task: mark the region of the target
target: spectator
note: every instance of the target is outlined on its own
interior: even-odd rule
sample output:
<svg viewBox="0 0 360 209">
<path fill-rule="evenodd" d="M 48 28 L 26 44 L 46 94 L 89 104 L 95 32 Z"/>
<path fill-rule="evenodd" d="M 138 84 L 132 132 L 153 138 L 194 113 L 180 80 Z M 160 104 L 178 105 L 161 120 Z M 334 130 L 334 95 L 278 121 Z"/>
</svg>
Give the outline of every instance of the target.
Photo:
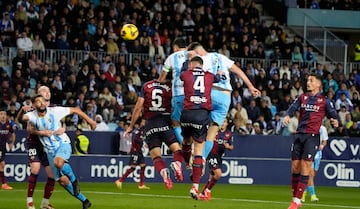
<svg viewBox="0 0 360 209">
<path fill-rule="evenodd" d="M 354 121 L 352 120 L 352 116 L 350 112 L 345 115 L 345 120 L 343 124 L 344 128 L 348 130 L 349 129 L 353 126 Z"/>
<path fill-rule="evenodd" d="M 101 115 L 97 115 L 95 116 L 95 120 L 97 124 L 97 125 L 94 131 L 109 131 L 109 127 L 107 125 L 103 120 L 102 116 Z"/>
<path fill-rule="evenodd" d="M 350 113 L 349 110 L 348 112 L 345 105 L 342 105 L 340 108 L 340 110 L 338 112 L 339 117 L 341 122 L 341 124 L 345 124 L 346 115 Z"/>
<path fill-rule="evenodd" d="M 339 99 L 340 97 L 340 95 L 344 93 L 346 97 L 346 98 L 351 99 L 350 91 L 347 89 L 346 83 L 342 83 L 341 82 L 340 87 L 336 92 L 336 97 L 334 98 Z"/>
<path fill-rule="evenodd" d="M 313 47 L 309 45 L 307 47 L 307 51 L 304 52 L 303 59 L 305 62 L 312 63 L 316 62 L 316 56 L 314 52 L 313 51 Z"/>
<path fill-rule="evenodd" d="M 360 130 L 358 126 L 358 122 L 353 122 L 351 127 L 347 130 L 348 135 L 351 137 L 358 137 L 360 134 Z"/>
<path fill-rule="evenodd" d="M 119 54 L 120 50 L 117 43 L 115 41 L 116 37 L 114 36 L 109 36 L 106 43 L 107 53 L 110 54 Z"/>
<path fill-rule="evenodd" d="M 360 106 L 354 106 L 354 108 L 352 112 L 351 112 L 353 120 L 359 122 L 360 122 Z"/>
<path fill-rule="evenodd" d="M 83 133 L 82 129 L 78 128 L 77 127 L 75 134 L 76 132 L 76 137 L 74 141 L 74 154 L 79 155 L 85 155 L 89 153 L 89 149 L 90 143 L 89 138 L 84 134 Z"/>
<path fill-rule="evenodd" d="M 303 57 L 299 47 L 297 46 L 295 46 L 293 52 L 292 50 L 292 55 L 291 60 L 294 62 L 303 62 Z"/>
<path fill-rule="evenodd" d="M 130 152 L 132 141 L 132 133 L 128 134 L 125 134 L 125 132 L 129 126 L 129 123 L 126 123 L 124 127 L 124 131 L 120 131 L 119 134 L 119 154 L 122 155 L 128 155 Z"/>
<path fill-rule="evenodd" d="M 160 56 L 162 60 L 165 60 L 165 54 L 164 49 L 159 43 L 157 39 L 154 39 L 153 46 L 152 44 L 149 48 L 149 55 L 151 59 L 153 59 L 158 56 Z"/>
<path fill-rule="evenodd" d="M 304 92 L 301 85 L 300 81 L 296 81 L 290 91 L 290 96 L 292 101 L 293 101 L 300 95 Z"/>
<path fill-rule="evenodd" d="M 327 93 L 331 87 L 334 92 L 336 92 L 337 91 L 339 87 L 337 82 L 334 78 L 333 80 L 333 75 L 329 73 L 328 75 L 327 73 L 327 77 L 324 81 L 323 79 L 323 84 L 324 92 Z"/>
<path fill-rule="evenodd" d="M 39 34 L 35 34 L 34 39 L 32 42 L 32 50 L 44 52 L 45 51 L 45 47 L 44 43 L 40 37 L 40 35 Z"/>
<path fill-rule="evenodd" d="M 256 121 L 253 125 L 253 132 L 252 130 L 251 135 L 266 135 L 266 134 L 262 128 L 261 127 L 259 123 L 257 122 Z"/>
<path fill-rule="evenodd" d="M 256 102 L 255 100 L 251 100 L 249 104 L 246 109 L 247 109 L 248 116 L 250 120 L 255 121 L 257 121 L 259 116 L 260 116 L 260 110 L 258 106 L 257 107 Z"/>
<path fill-rule="evenodd" d="M 252 126 L 252 122 L 249 118 L 246 122 L 245 127 L 246 135 L 251 135 L 254 131 L 253 124 Z"/>
<path fill-rule="evenodd" d="M 246 135 L 247 133 L 244 120 L 242 119 L 236 119 L 233 121 L 233 125 L 230 129 L 231 132 L 235 134 L 236 133 L 242 135 Z"/>
<path fill-rule="evenodd" d="M 341 93 L 340 98 L 336 100 L 335 105 L 335 109 L 338 111 L 340 111 L 340 108 L 344 106 L 345 107 L 347 111 L 352 111 L 353 107 L 353 105 L 350 99 L 347 98 L 345 93 Z"/>
</svg>

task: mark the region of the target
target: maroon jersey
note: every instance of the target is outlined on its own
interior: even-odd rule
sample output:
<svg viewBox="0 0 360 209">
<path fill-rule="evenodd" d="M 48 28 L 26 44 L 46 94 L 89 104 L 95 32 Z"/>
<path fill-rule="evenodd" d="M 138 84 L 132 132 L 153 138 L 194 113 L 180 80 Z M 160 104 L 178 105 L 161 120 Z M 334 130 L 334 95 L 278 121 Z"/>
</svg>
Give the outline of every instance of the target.
<svg viewBox="0 0 360 209">
<path fill-rule="evenodd" d="M 213 147 L 211 151 L 212 154 L 220 155 L 221 156 L 223 155 L 225 151 L 225 147 L 224 144 L 227 143 L 232 144 L 232 132 L 229 130 L 222 131 L 220 130 L 217 134 L 216 139 L 214 143 Z"/>
<path fill-rule="evenodd" d="M 144 127 L 140 127 L 142 128 L 137 129 L 132 132 L 132 142 L 131 146 L 130 153 L 142 153 L 143 140 L 144 136 Z"/>
<path fill-rule="evenodd" d="M 149 119 L 154 117 L 158 115 L 170 115 L 171 111 L 171 98 L 172 94 L 171 89 L 171 84 L 165 83 L 161 83 L 156 80 L 152 80 L 145 83 L 140 94 L 140 97 L 144 98 L 144 117 L 145 119 Z"/>
<path fill-rule="evenodd" d="M 320 127 L 322 123 L 322 121 L 325 116 L 336 119 L 341 122 L 332 102 L 323 95 L 319 93 L 313 96 L 308 93 L 304 93 L 298 97 L 291 105 L 287 111 L 288 116 L 292 116 L 296 110 L 300 110 L 300 115 L 299 122 L 297 130 L 297 133 L 319 134 Z"/>
<path fill-rule="evenodd" d="M 211 72 L 206 72 L 199 68 L 195 68 L 195 69 L 182 72 L 180 77 L 183 81 L 184 91 L 184 105 L 183 109 L 188 110 L 201 109 L 212 110 L 211 94 L 211 90 L 214 80 L 214 76 Z"/>
<path fill-rule="evenodd" d="M 10 123 L 8 121 L 2 124 L 0 122 L 0 147 L 5 148 L 6 146 L 7 141 L 9 140 L 10 134 L 14 133 L 14 131 Z"/>
</svg>

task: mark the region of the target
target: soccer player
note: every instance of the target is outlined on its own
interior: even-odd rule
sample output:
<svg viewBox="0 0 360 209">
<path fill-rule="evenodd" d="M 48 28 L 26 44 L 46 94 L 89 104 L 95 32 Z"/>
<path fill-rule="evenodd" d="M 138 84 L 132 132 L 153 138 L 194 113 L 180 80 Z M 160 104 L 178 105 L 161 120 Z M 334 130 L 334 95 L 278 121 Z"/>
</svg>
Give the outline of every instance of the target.
<svg viewBox="0 0 360 209">
<path fill-rule="evenodd" d="M 1 189 L 6 190 L 12 190 L 13 188 L 6 183 L 6 178 L 4 173 L 5 163 L 6 146 L 8 142 L 8 141 L 10 137 L 11 141 L 9 144 L 9 149 L 12 149 L 13 145 L 14 145 L 16 136 L 13 128 L 7 119 L 7 115 L 5 109 L 1 109 L 0 112 L 0 179 L 2 184 Z"/>
<path fill-rule="evenodd" d="M 198 55 L 204 60 L 203 69 L 212 73 L 215 75 L 220 70 L 224 72 L 225 79 L 222 79 L 222 81 L 214 84 L 211 92 L 212 104 L 213 102 L 212 109 L 210 115 L 212 123 L 208 130 L 207 135 L 203 156 L 205 160 L 211 150 L 218 131 L 225 119 L 230 106 L 231 98 L 232 87 L 230 81 L 230 73 L 234 73 L 240 78 L 241 78 L 249 89 L 253 96 L 260 96 L 261 92 L 255 88 L 244 72 L 231 60 L 227 57 L 221 54 L 214 52 L 209 53 L 205 50 L 201 44 L 197 42 L 194 42 L 189 45 L 187 50 L 191 53 L 195 52 Z"/>
<path fill-rule="evenodd" d="M 126 129 L 125 134 L 129 134 L 133 129 L 136 122 L 139 118 L 143 108 L 143 116 L 146 121 L 145 124 L 144 133 L 146 138 L 146 142 L 149 148 L 151 157 L 156 170 L 162 177 L 166 187 L 168 190 L 172 189 L 172 182 L 169 170 L 166 165 L 161 156 L 161 146 L 163 142 L 169 147 L 173 154 L 173 158 L 175 162 L 171 162 L 175 170 L 175 178 L 181 183 L 183 180 L 181 165 L 184 160 L 181 151 L 180 145 L 175 136 L 174 130 L 171 126 L 171 120 L 170 116 L 171 112 L 171 88 L 170 83 L 163 83 L 156 80 L 152 80 L 147 82 L 143 85 L 142 89 L 134 108 L 133 113 L 129 127 Z"/>
<path fill-rule="evenodd" d="M 314 180 L 315 175 L 319 168 L 321 159 L 322 157 L 322 151 L 327 144 L 328 138 L 328 134 L 327 130 L 325 126 L 321 125 L 320 130 L 320 144 L 319 149 L 316 153 L 315 158 L 314 156 L 314 161 L 312 164 L 312 168 L 310 172 L 308 184 L 307 188 L 303 194 L 301 200 L 303 202 L 305 202 L 305 199 L 308 192 L 310 193 L 311 202 L 318 202 L 319 200 L 316 195 L 315 191 Z"/>
<path fill-rule="evenodd" d="M 210 119 L 209 114 L 212 109 L 211 92 L 213 82 L 216 82 L 220 79 L 215 79 L 215 75 L 202 69 L 203 61 L 201 57 L 195 56 L 190 60 L 189 69 L 186 71 L 182 72 L 180 77 L 183 82 L 184 88 L 184 107 L 180 119 L 182 131 L 182 135 L 184 136 L 184 141 L 194 141 L 192 172 L 192 180 L 193 184 L 190 190 L 190 194 L 193 199 L 199 199 L 199 195 L 198 190 L 203 168 L 203 162 L 202 158 L 203 150 L 206 138 L 207 128 L 210 123 Z"/>
<path fill-rule="evenodd" d="M 282 125 L 283 126 L 287 125 L 290 121 L 290 117 L 293 116 L 296 110 L 300 110 L 299 122 L 292 147 L 292 187 L 293 199 L 291 204 L 287 209 L 298 209 L 301 205 L 301 198 L 307 186 L 309 180 L 309 176 L 311 172 L 311 167 L 316 153 L 320 145 L 319 132 L 322 121 L 325 116 L 329 116 L 331 124 L 335 127 L 339 127 L 339 118 L 332 102 L 323 95 L 321 94 L 322 84 L 322 79 L 321 75 L 312 73 L 308 76 L 307 83 L 307 88 L 308 92 L 300 95 L 290 106 L 286 112 L 286 115 L 283 120 Z"/>
<path fill-rule="evenodd" d="M 64 128 L 61 127 L 61 119 L 68 115 L 75 113 L 88 122 L 94 130 L 96 126 L 96 122 L 91 119 L 83 112 L 79 108 L 65 107 L 48 107 L 45 99 L 42 95 L 38 95 L 33 98 L 33 102 L 35 109 L 34 111 L 25 113 L 23 108 L 20 111 L 20 118 L 30 123 L 35 127 L 37 131 L 36 133 L 40 136 L 40 140 L 43 145 L 48 158 L 51 169 L 55 180 L 59 182 L 68 192 L 81 201 L 84 209 L 91 207 L 91 203 L 80 191 L 78 181 L 68 161 L 71 154 L 71 146 L 69 137 L 64 132 Z"/>
<path fill-rule="evenodd" d="M 132 136 L 132 142 L 130 152 L 130 156 L 129 165 L 131 166 L 115 183 L 118 189 L 122 189 L 122 183 L 126 178 L 126 177 L 134 171 L 139 164 L 140 167 L 140 181 L 138 187 L 138 189 L 151 189 L 145 185 L 144 182 L 145 177 L 144 173 L 146 164 L 145 165 L 145 160 L 144 158 L 142 149 L 144 136 L 144 130 L 145 120 L 142 120 L 139 128 L 133 131 Z"/>
<path fill-rule="evenodd" d="M 228 124 L 228 120 L 226 118 L 225 120 L 217 135 L 215 140 L 214 145 L 207 159 L 208 164 L 210 169 L 210 173 L 209 178 L 207 183 L 204 187 L 202 191 L 199 195 L 200 199 L 205 200 L 211 200 L 211 190 L 215 185 L 220 178 L 221 178 L 222 172 L 221 168 L 222 166 L 222 157 L 226 149 L 231 151 L 235 148 L 232 144 L 232 133 L 231 131 L 227 129 Z"/>
<path fill-rule="evenodd" d="M 38 136 L 34 134 L 28 134 L 26 143 L 27 147 L 28 161 L 30 168 L 30 176 L 28 177 L 27 198 L 27 209 L 35 209 L 33 201 L 33 196 L 35 189 L 41 165 L 43 166 L 45 170 L 48 177 L 45 185 L 43 197 L 40 208 L 43 209 L 51 209 L 55 208 L 48 202 L 53 192 L 55 184 L 55 180 L 50 168 L 48 159 L 43 147 L 40 141 Z M 50 90 L 47 86 L 42 86 L 38 88 L 37 93 L 41 95 L 45 98 L 46 105 L 49 106 L 50 102 L 51 95 Z M 31 107 L 24 106 L 24 111 L 27 112 L 33 109 Z M 27 128 L 30 132 L 33 127 L 29 123 Z M 21 120 L 18 114 L 17 119 Z"/>
<path fill-rule="evenodd" d="M 175 52 L 168 56 L 164 63 L 163 69 L 159 77 L 159 82 L 165 82 L 167 76 L 169 72 L 172 72 L 172 99 L 171 97 L 172 112 L 171 114 L 172 124 L 176 137 L 181 145 L 183 142 L 183 137 L 181 133 L 180 121 L 180 117 L 183 105 L 184 97 L 184 90 L 183 83 L 180 78 L 181 71 L 184 63 L 188 60 L 188 52 L 186 49 L 186 43 L 184 39 L 180 38 L 176 38 L 173 43 L 173 51 Z M 189 145 L 187 148 L 189 149 Z M 190 147 L 191 149 L 191 144 Z"/>
</svg>

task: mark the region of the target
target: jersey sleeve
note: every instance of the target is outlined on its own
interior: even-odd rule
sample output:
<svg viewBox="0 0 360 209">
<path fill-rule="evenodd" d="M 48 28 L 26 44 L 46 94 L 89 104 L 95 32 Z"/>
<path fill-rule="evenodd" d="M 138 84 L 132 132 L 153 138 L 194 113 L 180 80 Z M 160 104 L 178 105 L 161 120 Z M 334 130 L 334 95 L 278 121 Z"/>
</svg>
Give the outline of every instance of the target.
<svg viewBox="0 0 360 209">
<path fill-rule="evenodd" d="M 286 112 L 286 114 L 290 116 L 291 118 L 294 115 L 296 110 L 298 110 L 301 104 L 301 100 L 302 96 L 303 95 L 298 96 L 295 100 L 290 106 Z"/>
<path fill-rule="evenodd" d="M 172 67 L 170 67 L 174 65 L 172 63 L 173 57 L 173 55 L 171 55 L 165 60 L 162 70 L 168 73 L 172 70 Z"/>
<path fill-rule="evenodd" d="M 333 103 L 330 101 L 332 100 L 326 99 L 326 111 L 327 117 L 337 119 L 339 123 L 340 126 L 341 122 L 341 121 L 338 115 Z"/>
<path fill-rule="evenodd" d="M 144 88 L 146 85 L 142 85 L 144 86 L 142 87 L 140 92 L 139 97 L 144 98 L 145 91 Z"/>
<path fill-rule="evenodd" d="M 226 69 L 230 69 L 235 62 L 224 55 L 223 54 L 219 54 L 221 58 L 221 65 L 222 65 L 224 69 L 222 70 Z"/>
<path fill-rule="evenodd" d="M 70 108 L 68 107 L 61 107 L 57 106 L 59 107 L 52 107 L 54 108 L 53 110 L 57 118 L 60 120 L 66 116 L 70 114 Z"/>
</svg>

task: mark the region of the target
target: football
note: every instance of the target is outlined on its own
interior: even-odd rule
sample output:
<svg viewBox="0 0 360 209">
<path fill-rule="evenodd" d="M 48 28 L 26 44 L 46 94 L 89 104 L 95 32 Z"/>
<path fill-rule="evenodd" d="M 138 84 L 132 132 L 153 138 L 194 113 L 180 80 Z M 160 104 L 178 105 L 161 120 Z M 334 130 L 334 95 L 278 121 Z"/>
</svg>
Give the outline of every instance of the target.
<svg viewBox="0 0 360 209">
<path fill-rule="evenodd" d="M 133 24 L 126 24 L 124 25 L 123 25 L 120 32 L 120 36 L 125 40 L 134 40 L 138 37 L 139 33 L 137 26 L 136 26 Z"/>
</svg>

